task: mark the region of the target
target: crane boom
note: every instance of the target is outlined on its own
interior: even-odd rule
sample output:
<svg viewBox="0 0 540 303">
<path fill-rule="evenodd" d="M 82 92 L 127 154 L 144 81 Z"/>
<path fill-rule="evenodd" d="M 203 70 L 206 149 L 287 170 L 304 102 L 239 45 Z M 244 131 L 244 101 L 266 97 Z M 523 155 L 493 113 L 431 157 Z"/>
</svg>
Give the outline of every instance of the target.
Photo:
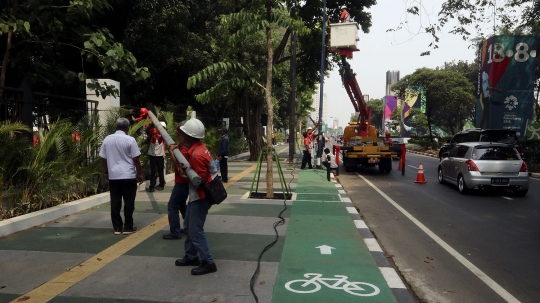
<svg viewBox="0 0 540 303">
<path fill-rule="evenodd" d="M 371 109 L 369 109 L 356 79 L 355 75 L 346 61 L 342 68 L 340 68 L 340 72 L 342 76 L 342 81 L 344 86 L 356 112 L 359 113 L 358 119 L 359 131 L 359 136 L 368 136 L 369 130 Z"/>
</svg>

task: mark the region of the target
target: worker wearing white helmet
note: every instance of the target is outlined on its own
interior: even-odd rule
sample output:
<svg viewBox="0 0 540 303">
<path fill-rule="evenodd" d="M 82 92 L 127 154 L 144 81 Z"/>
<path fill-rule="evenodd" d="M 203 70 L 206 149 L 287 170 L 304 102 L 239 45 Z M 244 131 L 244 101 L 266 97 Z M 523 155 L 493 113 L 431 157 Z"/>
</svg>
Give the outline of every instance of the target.
<svg viewBox="0 0 540 303">
<path fill-rule="evenodd" d="M 186 213 L 184 223 L 184 231 L 187 235 L 184 245 L 185 249 L 185 256 L 175 262 L 175 266 L 198 266 L 191 270 L 191 275 L 201 275 L 216 272 L 217 268 L 209 249 L 207 238 L 204 232 L 204 224 L 211 204 L 202 188 L 190 182 L 189 187 L 189 202 L 186 209 Z M 217 177 L 217 170 L 212 160 L 212 156 L 205 145 L 201 141 L 205 136 L 205 131 L 203 123 L 196 118 L 192 118 L 180 127 L 180 131 L 185 135 L 185 142 L 184 146 L 188 147 L 189 163 L 192 169 L 201 177 L 203 184 L 207 184 Z M 185 165 L 181 165 L 181 169 L 185 169 Z"/>
<path fill-rule="evenodd" d="M 351 22 L 351 20 L 349 12 L 348 13 L 347 8 L 344 4 L 342 7 L 341 5 L 341 10 L 340 21 L 341 23 L 350 22 Z"/>
</svg>

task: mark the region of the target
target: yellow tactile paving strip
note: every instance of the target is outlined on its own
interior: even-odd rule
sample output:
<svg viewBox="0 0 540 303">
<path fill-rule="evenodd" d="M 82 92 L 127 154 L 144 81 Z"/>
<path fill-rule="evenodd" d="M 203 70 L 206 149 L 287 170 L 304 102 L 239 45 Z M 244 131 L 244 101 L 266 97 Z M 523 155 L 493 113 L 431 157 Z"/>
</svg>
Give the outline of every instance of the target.
<svg viewBox="0 0 540 303">
<path fill-rule="evenodd" d="M 168 224 L 168 217 L 165 215 L 148 226 L 135 233 L 128 236 L 119 242 L 111 246 L 76 266 L 27 293 L 12 301 L 14 303 L 23 301 L 27 303 L 38 303 L 47 302 L 108 264 L 162 229 Z"/>
<path fill-rule="evenodd" d="M 13 303 L 23 302 L 27 303 L 44 303 L 49 301 L 63 292 L 113 261 L 131 249 L 144 241 L 162 229 L 169 224 L 167 215 L 165 215 L 151 224 L 102 251 L 85 261 L 23 295 L 10 302 Z M 257 164 L 255 164 L 230 179 L 229 182 L 224 184 L 225 189 L 229 187 L 255 169 Z M 288 149 L 288 147 L 280 151 L 280 153 Z"/>
</svg>

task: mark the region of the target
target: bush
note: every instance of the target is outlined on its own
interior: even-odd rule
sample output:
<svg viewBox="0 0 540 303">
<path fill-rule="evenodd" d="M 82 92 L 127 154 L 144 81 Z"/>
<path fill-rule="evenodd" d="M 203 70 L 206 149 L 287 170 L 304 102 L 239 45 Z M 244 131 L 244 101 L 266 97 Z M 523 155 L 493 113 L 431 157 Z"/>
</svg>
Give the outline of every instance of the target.
<svg viewBox="0 0 540 303">
<path fill-rule="evenodd" d="M 430 138 L 427 136 L 417 136 L 410 138 L 406 147 L 412 150 L 421 150 L 425 151 L 432 150 L 438 151 L 442 145 L 442 140 L 436 139 L 440 142 L 433 141 L 435 142 L 430 142 Z M 409 148 L 409 145 L 413 145 L 413 148 L 418 148 L 416 149 Z"/>
</svg>

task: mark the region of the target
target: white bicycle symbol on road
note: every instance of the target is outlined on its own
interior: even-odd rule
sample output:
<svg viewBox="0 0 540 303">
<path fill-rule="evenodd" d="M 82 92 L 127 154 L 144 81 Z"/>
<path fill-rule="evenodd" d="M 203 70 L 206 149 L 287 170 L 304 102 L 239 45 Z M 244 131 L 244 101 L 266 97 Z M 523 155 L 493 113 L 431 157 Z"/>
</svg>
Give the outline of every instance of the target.
<svg viewBox="0 0 540 303">
<path fill-rule="evenodd" d="M 347 281 L 348 277 L 343 275 L 334 275 L 335 278 L 322 278 L 322 274 L 314 273 L 307 273 L 303 275 L 306 278 L 312 278 L 308 280 L 302 279 L 289 281 L 285 285 L 286 289 L 293 292 L 300 293 L 313 293 L 319 291 L 322 285 L 332 289 L 341 289 L 353 295 L 360 296 L 374 296 L 380 293 L 380 289 L 374 285 L 363 282 L 353 282 Z M 325 281 L 334 282 L 333 284 L 330 284 Z M 299 286 L 298 283 L 302 283 Z"/>
</svg>

